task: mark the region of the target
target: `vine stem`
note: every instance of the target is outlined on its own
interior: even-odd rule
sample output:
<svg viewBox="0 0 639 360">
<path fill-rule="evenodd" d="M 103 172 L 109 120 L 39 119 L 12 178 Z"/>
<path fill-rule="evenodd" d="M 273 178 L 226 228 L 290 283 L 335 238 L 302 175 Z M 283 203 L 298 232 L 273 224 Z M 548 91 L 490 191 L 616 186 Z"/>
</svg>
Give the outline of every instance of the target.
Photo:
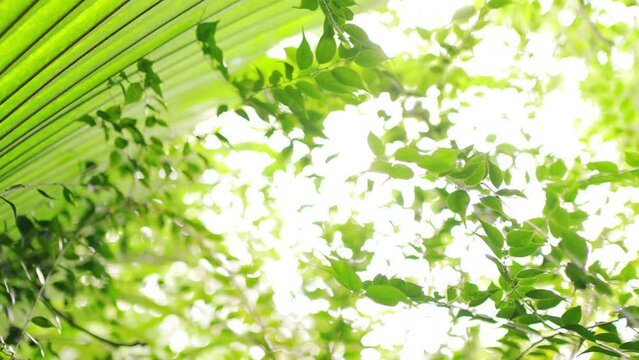
<svg viewBox="0 0 639 360">
<path fill-rule="evenodd" d="M 562 333 L 558 331 L 554 332 L 556 333 L 546 336 L 545 336 L 538 340 L 532 343 L 526 348 L 521 352 L 519 354 L 514 360 L 520 360 L 531 350 L 536 346 L 545 341 L 558 335 L 561 335 Z"/>
<path fill-rule="evenodd" d="M 306 79 L 311 77 L 315 75 L 332 69 L 341 65 L 345 64 L 347 62 L 339 60 L 327 66 L 319 66 L 315 69 L 308 73 L 300 75 L 279 83 L 278 84 L 265 86 L 251 93 L 242 99 L 242 104 L 246 104 L 246 103 L 254 98 L 258 95 L 267 90 L 277 88 L 281 88 L 287 85 L 295 83 L 297 80 Z"/>
<path fill-rule="evenodd" d="M 612 46 L 616 43 L 610 39 L 604 36 L 601 32 L 597 27 L 585 10 L 585 5 L 583 0 L 578 0 L 578 11 L 581 17 L 585 20 L 588 25 L 592 30 L 596 37 L 598 39 L 610 46 Z"/>
<path fill-rule="evenodd" d="M 73 241 L 69 240 L 59 252 L 54 261 L 44 280 L 28 313 L 23 326 L 20 331 L 20 335 L 15 345 L 15 349 L 17 350 L 24 337 L 27 328 L 31 320 L 36 306 L 38 302 L 42 297 L 45 289 L 53 273 L 59 262 L 70 247 Z M 12 360 L 15 359 L 15 353 L 13 353 L 11 357 Z"/>
<path fill-rule="evenodd" d="M 37 184 L 32 184 L 28 185 L 18 184 L 12 186 L 2 192 L 0 192 L 0 196 L 4 196 L 18 191 L 36 189 L 43 187 L 62 186 L 70 186 L 72 185 L 61 183 L 41 183 Z"/>
<path fill-rule="evenodd" d="M 504 326 L 527 334 L 539 336 L 540 334 L 533 330 L 529 328 L 523 327 L 509 321 L 498 321 L 494 316 L 490 316 L 482 314 L 480 314 L 462 306 L 460 306 L 439 301 L 432 301 L 425 303 L 440 307 L 447 308 L 453 310 L 458 310 L 465 311 L 469 313 L 474 317 L 481 319 L 490 319 L 496 323 L 500 323 Z"/>
<path fill-rule="evenodd" d="M 54 313 L 58 316 L 65 320 L 69 325 L 85 333 L 95 339 L 109 345 L 113 347 L 129 347 L 141 345 L 147 345 L 143 342 L 137 341 L 128 343 L 115 341 L 101 336 L 94 333 L 80 325 L 69 315 L 64 313 L 56 308 L 44 295 L 43 297 L 43 303 Z"/>
<path fill-rule="evenodd" d="M 322 7 L 325 11 L 327 17 L 331 23 L 334 29 L 336 30 L 341 41 L 345 43 L 350 47 L 354 46 L 353 45 L 348 38 L 344 35 L 344 31 L 334 18 L 329 6 L 326 0 L 320 0 L 320 3 Z"/>
</svg>

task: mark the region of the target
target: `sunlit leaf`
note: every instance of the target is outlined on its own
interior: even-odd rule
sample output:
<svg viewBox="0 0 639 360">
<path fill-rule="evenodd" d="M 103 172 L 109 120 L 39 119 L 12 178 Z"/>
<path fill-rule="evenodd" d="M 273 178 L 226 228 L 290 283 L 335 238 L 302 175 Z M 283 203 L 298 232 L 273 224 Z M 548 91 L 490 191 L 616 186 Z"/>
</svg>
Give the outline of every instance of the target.
<svg viewBox="0 0 639 360">
<path fill-rule="evenodd" d="M 370 148 L 375 155 L 379 157 L 384 156 L 385 150 L 385 146 L 381 139 L 376 136 L 371 132 L 368 136 L 367 140 Z"/>
<path fill-rule="evenodd" d="M 315 53 L 318 64 L 324 64 L 329 63 L 333 59 L 335 55 L 337 50 L 337 46 L 334 37 L 330 35 L 324 34 L 320 39 L 317 45 Z"/>
<path fill-rule="evenodd" d="M 303 34 L 301 42 L 297 49 L 296 56 L 298 67 L 302 70 L 309 68 L 313 63 L 313 54 L 310 45 L 306 39 L 305 35 Z"/>
<path fill-rule="evenodd" d="M 500 231 L 495 227 L 489 224 L 484 221 L 480 221 L 483 229 L 487 236 L 483 236 L 482 238 L 493 252 L 496 256 L 501 257 L 502 255 L 502 249 L 504 242 L 504 237 Z"/>
<path fill-rule="evenodd" d="M 335 68 L 331 70 L 332 75 L 340 82 L 345 85 L 354 87 L 360 89 L 364 89 L 364 84 L 359 74 L 355 71 L 347 67 L 341 66 Z"/>
<path fill-rule="evenodd" d="M 365 68 L 370 68 L 378 66 L 381 63 L 387 59 L 384 54 L 377 50 L 371 49 L 363 49 L 355 58 L 355 63 Z"/>
<path fill-rule="evenodd" d="M 527 291 L 526 296 L 531 298 L 540 300 L 557 298 L 560 296 L 554 292 L 550 290 L 542 289 L 534 289 L 534 290 Z"/>
<path fill-rule="evenodd" d="M 342 260 L 330 260 L 331 266 L 336 280 L 345 287 L 350 290 L 355 291 L 359 291 L 362 287 L 362 282 L 357 274 L 346 261 Z"/>
<path fill-rule="evenodd" d="M 401 301 L 405 300 L 406 296 L 403 292 L 396 288 L 392 286 L 386 285 L 373 285 L 366 288 L 366 295 L 370 298 L 377 303 L 388 306 L 395 306 Z"/>
<path fill-rule="evenodd" d="M 420 166 L 431 172 L 440 174 L 445 173 L 450 171 L 454 168 L 457 157 L 459 153 L 459 150 L 441 148 L 432 153 L 431 155 L 424 157 L 423 161 L 420 164 Z"/>
<path fill-rule="evenodd" d="M 463 221 L 465 221 L 466 213 L 468 206 L 470 202 L 470 197 L 466 191 L 462 190 L 458 190 L 448 195 L 447 200 L 447 205 L 450 210 L 455 213 L 460 215 Z"/>
</svg>

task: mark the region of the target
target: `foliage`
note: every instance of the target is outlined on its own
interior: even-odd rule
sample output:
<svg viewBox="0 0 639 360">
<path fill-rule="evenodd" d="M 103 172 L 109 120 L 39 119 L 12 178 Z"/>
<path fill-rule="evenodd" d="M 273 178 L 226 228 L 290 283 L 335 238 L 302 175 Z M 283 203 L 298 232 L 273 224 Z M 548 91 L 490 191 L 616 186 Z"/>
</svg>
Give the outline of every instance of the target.
<svg viewBox="0 0 639 360">
<path fill-rule="evenodd" d="M 136 58 L 134 74 L 115 70 L 105 84 L 113 96 L 109 103 L 77 117 L 74 124 L 98 133 L 109 150 L 97 157 L 81 159 L 81 172 L 71 181 L 16 183 L 0 193 L 0 199 L 10 219 L 0 237 L 0 269 L 4 290 L 0 298 L 0 340 L 3 354 L 10 358 L 174 358 L 358 358 L 373 348 L 382 359 L 398 357 L 394 350 L 368 344 L 365 338 L 379 325 L 376 315 L 408 309 L 444 310 L 451 323 L 450 338 L 463 328 L 463 345 L 441 344 L 430 358 L 560 358 L 592 353 L 592 358 L 629 357 L 638 351 L 639 304 L 636 295 L 637 255 L 625 237 L 636 219 L 637 205 L 627 197 L 615 220 L 593 237 L 588 225 L 604 211 L 592 208 L 589 196 L 599 190 L 609 199 L 626 194 L 639 183 L 639 156 L 632 130 L 637 84 L 591 53 L 627 51 L 638 30 L 618 24 L 605 29 L 591 18 L 592 4 L 576 1 L 580 17 L 564 30 L 557 19 L 565 4 L 560 0 L 546 9 L 539 3 L 502 0 L 479 1 L 455 11 L 449 25 L 434 29 L 416 28 L 408 31 L 425 50 L 419 55 L 390 58 L 353 19 L 357 4 L 350 0 L 302 0 L 293 12 L 323 14 L 317 42 L 311 26 L 299 30 L 299 45 L 285 49 L 283 58 L 261 58 L 242 68 L 232 65 L 218 35 L 223 22 L 202 20 L 189 34 L 210 67 L 236 96 L 217 99 L 216 119 L 231 118 L 235 127 L 250 126 L 261 133 L 257 140 L 247 131 L 246 140 L 235 141 L 222 125 L 204 133 L 182 134 L 173 130 L 166 80 L 151 57 Z M 497 141 L 494 133 L 486 143 L 464 144 L 451 134 L 471 92 L 512 91 L 529 95 L 528 107 L 536 108 L 561 82 L 559 73 L 547 78 L 512 68 L 502 77 L 469 74 L 464 66 L 484 38 L 479 34 L 492 26 L 507 26 L 519 34 L 523 59 L 528 41 L 543 27 L 556 34 L 561 57 L 582 58 L 589 70 L 581 92 L 601 107 L 601 119 L 590 125 L 586 143 L 595 135 L 616 136 L 625 161 L 596 159 L 585 151 L 575 158 L 566 158 L 538 146 Z M 336 113 L 350 113 L 377 100 L 392 104 L 376 111 L 381 128 L 365 135 L 372 161 L 364 172 L 346 177 L 351 197 L 366 202 L 382 191 L 393 194 L 381 208 L 407 212 L 417 226 L 413 240 L 392 242 L 405 263 L 426 265 L 430 275 L 404 271 L 375 246 L 383 231 L 398 239 L 401 225 L 381 226 L 355 207 L 344 210 L 347 199 L 329 206 L 328 216 L 306 228 L 321 234 L 302 234 L 321 245 L 290 249 L 279 243 L 295 220 L 279 214 L 277 179 L 285 175 L 310 181 L 319 195 L 329 178 L 320 168 L 344 154 L 320 155 L 329 140 L 325 126 Z M 298 290 L 277 290 L 267 274 L 274 261 L 291 255 L 296 272 L 288 274 Z M 251 178 L 237 166 L 241 154 L 261 154 L 269 160 Z M 479 276 L 469 271 L 456 249 L 463 246 L 480 266 L 489 266 L 494 276 Z M 303 317 L 277 306 L 281 297 L 309 308 Z M 600 259 L 613 247 L 629 256 L 609 266 Z M 229 212 L 244 220 L 216 227 L 203 215 L 213 213 L 220 223 Z M 536 215 L 516 210 L 531 207 L 536 197 L 543 203 Z M 447 271 L 455 275 L 444 284 L 434 277 Z M 486 346 L 479 334 L 493 334 L 497 339 Z M 28 197 L 43 205 L 32 207 L 18 200 Z M 609 87 L 624 95 L 613 101 Z"/>
</svg>

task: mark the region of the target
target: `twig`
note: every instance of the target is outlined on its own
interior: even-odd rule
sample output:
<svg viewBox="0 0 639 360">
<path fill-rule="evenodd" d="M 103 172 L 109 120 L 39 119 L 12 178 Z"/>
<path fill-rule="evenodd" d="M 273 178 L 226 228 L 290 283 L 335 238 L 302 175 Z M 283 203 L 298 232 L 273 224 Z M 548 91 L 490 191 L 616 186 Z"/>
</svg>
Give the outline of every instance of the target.
<svg viewBox="0 0 639 360">
<path fill-rule="evenodd" d="M 579 13 L 581 17 L 585 20 L 588 25 L 592 30 L 596 37 L 596 38 L 610 46 L 614 46 L 614 41 L 609 39 L 602 34 L 596 25 L 592 20 L 585 10 L 585 5 L 583 0 L 578 0 L 579 8 Z"/>
<path fill-rule="evenodd" d="M 508 321 L 501 321 L 497 318 L 490 316 L 482 314 L 477 313 L 465 307 L 447 303 L 439 301 L 432 301 L 424 303 L 434 305 L 440 307 L 448 308 L 452 310 L 459 310 L 467 312 L 475 318 L 480 319 L 491 319 L 496 323 L 511 329 L 515 330 L 532 335 L 540 336 L 540 334 L 530 328 L 522 327 L 512 322 Z"/>
<path fill-rule="evenodd" d="M 20 331 L 20 335 L 15 345 L 16 351 L 24 337 L 25 332 L 31 320 L 36 306 L 38 302 L 41 298 L 54 270 L 57 266 L 58 263 L 69 248 L 73 241 L 68 240 L 64 247 L 60 250 L 57 256 L 48 272 L 42 285 L 40 288 L 28 313 L 23 326 Z M 15 355 L 12 355 L 11 359 L 15 359 Z"/>
<path fill-rule="evenodd" d="M 348 38 L 344 35 L 344 31 L 334 18 L 329 6 L 326 0 L 320 0 L 320 4 L 324 10 L 326 14 L 327 20 L 328 18 L 333 27 L 337 32 L 338 36 L 342 42 L 346 43 L 349 47 L 352 47 L 353 45 Z"/>
<path fill-rule="evenodd" d="M 37 189 L 42 187 L 63 186 L 72 186 L 68 184 L 58 183 L 41 183 L 39 184 L 28 184 L 30 185 L 18 184 L 14 185 L 5 190 L 1 192 L 0 191 L 0 196 L 4 196 L 12 193 L 24 190 Z"/>
<path fill-rule="evenodd" d="M 96 334 L 85 328 L 77 323 L 70 315 L 66 314 L 54 307 L 52 303 L 45 297 L 43 297 L 43 303 L 54 313 L 58 316 L 65 320 L 69 325 L 83 332 L 97 340 L 109 345 L 113 347 L 129 347 L 141 345 L 146 345 L 146 343 L 140 341 L 130 342 L 122 342 L 114 341 Z"/>
<path fill-rule="evenodd" d="M 514 360 L 518 360 L 523 359 L 524 356 L 532 349 L 536 346 L 543 342 L 556 336 L 562 334 L 562 333 L 558 331 L 553 334 L 546 336 L 545 336 L 538 340 L 532 343 L 517 356 Z"/>
</svg>

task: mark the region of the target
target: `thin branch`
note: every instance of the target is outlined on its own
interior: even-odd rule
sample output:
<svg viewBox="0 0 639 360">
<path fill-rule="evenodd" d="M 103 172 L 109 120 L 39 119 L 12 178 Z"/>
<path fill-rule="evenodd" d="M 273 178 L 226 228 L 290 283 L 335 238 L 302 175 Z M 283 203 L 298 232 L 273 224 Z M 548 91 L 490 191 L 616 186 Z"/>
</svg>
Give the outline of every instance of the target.
<svg viewBox="0 0 639 360">
<path fill-rule="evenodd" d="M 554 337 L 558 335 L 562 335 L 562 333 L 558 331 L 553 334 L 546 336 L 545 336 L 538 340 L 532 343 L 517 356 L 514 360 L 520 360 L 531 350 L 536 346 L 545 341 Z"/>
<path fill-rule="evenodd" d="M 320 4 L 322 8 L 323 8 L 327 18 L 331 23 L 333 27 L 336 31 L 340 40 L 346 44 L 350 47 L 354 46 L 353 45 L 348 38 L 344 35 L 344 31 L 334 18 L 329 6 L 326 0 L 320 0 L 319 4 Z"/>
<path fill-rule="evenodd" d="M 501 321 L 493 316 L 483 315 L 485 314 L 480 314 L 462 306 L 460 306 L 439 301 L 431 301 L 424 304 L 436 305 L 434 306 L 446 308 L 453 310 L 459 310 L 467 312 L 475 318 L 480 319 L 490 319 L 492 323 L 496 323 L 511 329 L 531 335 L 540 336 L 540 334 L 534 330 L 530 328 L 520 326 L 510 321 Z"/>
<path fill-rule="evenodd" d="M 579 9 L 579 13 L 581 17 L 585 20 L 588 25 L 592 30 L 596 37 L 596 38 L 610 46 L 612 46 L 616 43 L 610 39 L 609 39 L 602 34 L 596 25 L 588 14 L 585 9 L 585 5 L 583 0 L 578 0 Z"/>
<path fill-rule="evenodd" d="M 26 329 L 27 329 L 33 315 L 33 313 L 38 302 L 41 298 L 55 268 L 66 252 L 70 247 L 73 241 L 69 240 L 59 252 L 55 259 L 44 280 L 28 313 L 23 326 L 20 331 L 20 335 L 15 345 L 16 351 L 24 337 Z M 12 355 L 11 360 L 16 358 Z"/>
<path fill-rule="evenodd" d="M 109 339 L 96 334 L 87 329 L 79 324 L 68 314 L 66 314 L 59 310 L 45 297 L 43 297 L 43 303 L 54 313 L 58 316 L 63 319 L 71 326 L 81 331 L 95 339 L 113 347 L 129 347 L 141 345 L 142 346 L 146 345 L 146 343 L 140 341 L 128 342 L 120 342 Z"/>
<path fill-rule="evenodd" d="M 4 196 L 18 191 L 36 189 L 43 187 L 62 186 L 70 186 L 72 185 L 61 183 L 40 183 L 38 184 L 28 184 L 30 185 L 18 184 L 14 185 L 5 190 L 1 192 L 0 191 L 0 196 Z"/>
</svg>

